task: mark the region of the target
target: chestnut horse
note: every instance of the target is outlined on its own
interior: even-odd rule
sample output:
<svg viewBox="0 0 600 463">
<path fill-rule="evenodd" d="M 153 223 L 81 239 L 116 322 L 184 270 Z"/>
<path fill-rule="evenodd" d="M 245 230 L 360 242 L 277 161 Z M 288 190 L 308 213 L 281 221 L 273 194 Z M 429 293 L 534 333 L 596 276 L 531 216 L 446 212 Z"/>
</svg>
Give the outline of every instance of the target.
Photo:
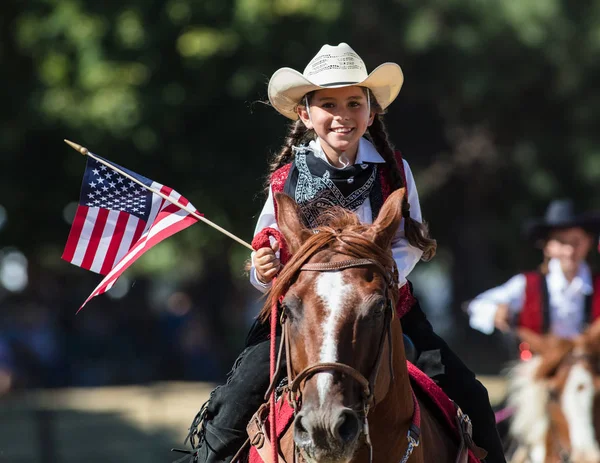
<svg viewBox="0 0 600 463">
<path fill-rule="evenodd" d="M 394 309 L 398 295 L 397 270 L 392 256 L 391 247 L 402 219 L 401 205 L 404 192 L 403 188 L 389 196 L 373 225 L 361 224 L 355 213 L 334 208 L 324 220 L 325 225 L 313 231 L 304 227 L 297 204 L 285 194 L 276 194 L 280 229 L 293 256 L 276 280 L 262 314 L 267 318 L 272 303 L 280 299 L 285 321 L 283 325 L 291 402 L 297 412 L 293 423 L 279 442 L 281 453 L 288 463 L 298 456 L 309 462 L 335 463 L 350 462 L 456 462 L 458 448 L 453 432 L 442 419 L 414 394 L 409 379 L 401 326 Z M 420 435 L 415 425 L 420 423 Z"/>
<path fill-rule="evenodd" d="M 517 447 L 510 461 L 516 463 L 549 463 L 553 462 L 584 463 L 600 463 L 600 448 L 598 439 L 600 432 L 600 410 L 597 402 L 600 385 L 600 322 L 596 322 L 575 339 L 565 339 L 550 335 L 540 335 L 526 329 L 518 329 L 518 333 L 523 342 L 528 343 L 535 356 L 530 360 L 519 363 L 509 373 L 508 403 L 514 410 L 509 432 Z"/>
</svg>

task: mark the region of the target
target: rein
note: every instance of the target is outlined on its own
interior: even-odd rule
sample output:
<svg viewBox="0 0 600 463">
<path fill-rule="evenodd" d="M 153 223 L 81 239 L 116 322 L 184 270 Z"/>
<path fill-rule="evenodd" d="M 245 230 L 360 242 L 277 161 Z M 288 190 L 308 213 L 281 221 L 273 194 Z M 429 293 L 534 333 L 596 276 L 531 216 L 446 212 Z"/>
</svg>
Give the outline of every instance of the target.
<svg viewBox="0 0 600 463">
<path fill-rule="evenodd" d="M 314 271 L 321 272 L 336 271 L 359 267 L 372 266 L 378 270 L 386 281 L 386 307 L 384 325 L 379 343 L 376 361 L 368 379 L 357 370 L 347 364 L 336 362 L 326 362 L 311 364 L 294 377 L 292 362 L 289 326 L 286 313 L 284 307 L 281 313 L 280 322 L 283 327 L 276 367 L 272 376 L 272 381 L 265 395 L 273 397 L 273 391 L 280 366 L 282 353 L 284 349 L 287 360 L 287 372 L 289 389 L 288 400 L 295 417 L 301 404 L 302 392 L 302 386 L 306 380 L 319 373 L 334 371 L 350 377 L 360 385 L 362 393 L 363 429 L 365 440 L 369 448 L 370 462 L 373 463 L 373 449 L 369 432 L 368 415 L 370 408 L 377 403 L 374 396 L 374 387 L 381 363 L 386 338 L 389 346 L 389 354 L 388 359 L 392 382 L 394 382 L 393 357 L 393 347 L 391 337 L 391 322 L 394 310 L 392 299 L 389 292 L 394 289 L 394 270 L 390 271 L 377 261 L 370 259 L 361 258 L 327 263 L 308 263 L 301 267 L 299 271 Z M 420 408 L 413 390 L 412 392 L 414 411 L 407 435 L 408 447 L 400 463 L 406 463 L 413 451 L 420 444 Z M 294 447 L 294 461 L 297 451 Z"/>
</svg>

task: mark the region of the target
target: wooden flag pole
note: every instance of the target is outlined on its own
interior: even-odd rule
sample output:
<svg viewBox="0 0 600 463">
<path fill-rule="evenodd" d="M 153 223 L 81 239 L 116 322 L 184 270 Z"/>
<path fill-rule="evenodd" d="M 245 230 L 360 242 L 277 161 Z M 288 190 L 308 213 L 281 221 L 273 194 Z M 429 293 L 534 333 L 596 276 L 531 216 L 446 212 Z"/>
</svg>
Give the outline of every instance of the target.
<svg viewBox="0 0 600 463">
<path fill-rule="evenodd" d="M 98 162 L 108 167 L 155 194 L 159 196 L 180 208 L 199 220 L 205 223 L 231 238 L 251 250 L 253 250 L 251 245 L 214 223 L 200 215 L 195 211 L 155 189 L 146 185 L 125 172 L 97 157 L 86 148 L 78 144 L 65 139 L 64 140 L 66 143 L 81 154 L 92 158 Z"/>
</svg>

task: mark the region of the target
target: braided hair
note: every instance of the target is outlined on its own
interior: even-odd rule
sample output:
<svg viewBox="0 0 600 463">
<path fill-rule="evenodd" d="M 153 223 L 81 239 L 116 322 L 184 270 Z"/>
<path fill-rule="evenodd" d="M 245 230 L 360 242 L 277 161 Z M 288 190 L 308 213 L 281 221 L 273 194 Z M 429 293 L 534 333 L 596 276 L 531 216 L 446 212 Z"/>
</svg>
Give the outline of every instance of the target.
<svg viewBox="0 0 600 463">
<path fill-rule="evenodd" d="M 389 179 L 392 190 L 406 187 L 404 180 L 397 162 L 394 150 L 389 140 L 387 131 L 382 116 L 382 111 L 378 110 L 371 125 L 368 130 L 372 142 L 378 152 L 384 159 L 388 168 Z M 411 245 L 423 251 L 422 260 L 427 261 L 435 256 L 437 245 L 436 240 L 430 237 L 427 224 L 416 221 L 410 217 L 410 204 L 405 194 L 402 205 L 402 214 L 404 218 L 404 229 L 406 238 Z M 375 98 L 371 97 L 372 106 L 377 109 L 378 104 L 373 104 Z"/>
<path fill-rule="evenodd" d="M 267 193 L 270 187 L 269 183 L 273 173 L 283 166 L 291 162 L 294 158 L 293 147 L 301 145 L 302 143 L 315 137 L 314 131 L 307 129 L 302 120 L 298 119 L 289 125 L 288 133 L 281 149 L 273 158 L 269 165 L 269 171 L 266 180 L 265 189 Z"/>
</svg>

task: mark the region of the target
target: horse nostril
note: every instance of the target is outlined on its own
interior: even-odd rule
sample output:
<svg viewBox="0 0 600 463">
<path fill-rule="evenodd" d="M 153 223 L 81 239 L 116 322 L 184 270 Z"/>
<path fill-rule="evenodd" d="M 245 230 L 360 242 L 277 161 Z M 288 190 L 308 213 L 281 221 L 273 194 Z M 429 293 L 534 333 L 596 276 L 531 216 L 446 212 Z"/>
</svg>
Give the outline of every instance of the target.
<svg viewBox="0 0 600 463">
<path fill-rule="evenodd" d="M 340 415 L 336 424 L 335 431 L 335 435 L 339 437 L 343 442 L 348 443 L 354 441 L 357 437 L 360 431 L 360 423 L 357 415 L 354 411 L 350 410 L 343 410 Z"/>
<path fill-rule="evenodd" d="M 311 437 L 308 429 L 308 425 L 304 422 L 305 420 L 305 414 L 299 413 L 294 421 L 294 439 L 299 446 L 305 446 L 311 443 Z"/>
</svg>

